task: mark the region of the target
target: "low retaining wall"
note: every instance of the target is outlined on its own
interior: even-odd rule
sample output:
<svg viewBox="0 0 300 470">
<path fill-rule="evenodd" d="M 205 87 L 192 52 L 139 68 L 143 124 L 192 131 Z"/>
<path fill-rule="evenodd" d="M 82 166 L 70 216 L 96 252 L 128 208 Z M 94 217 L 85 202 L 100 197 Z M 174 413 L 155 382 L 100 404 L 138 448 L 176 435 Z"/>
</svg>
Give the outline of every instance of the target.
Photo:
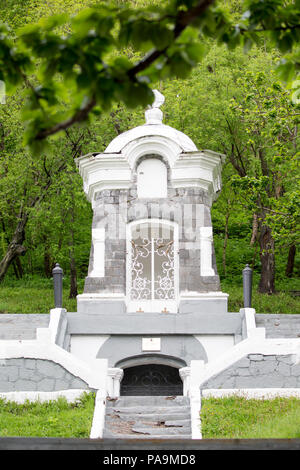
<svg viewBox="0 0 300 470">
<path fill-rule="evenodd" d="M 16 358 L 12 359 L 0 359 L 0 392 L 23 391 L 44 391 L 46 392 L 73 389 L 89 389 L 88 384 L 80 378 L 69 372 L 59 364 L 49 360 L 26 358 Z"/>
<path fill-rule="evenodd" d="M 50 328 L 37 328 L 37 340 L 11 341 L 0 341 L 0 392 L 6 392 L 13 391 L 17 392 L 30 391 L 39 391 L 52 392 L 62 390 L 74 389 L 91 390 L 101 390 L 105 395 L 107 387 L 107 359 L 94 359 L 87 363 L 77 358 L 54 343 L 55 336 Z"/>
<path fill-rule="evenodd" d="M 232 389 L 236 388 L 240 389 L 257 388 L 296 388 L 300 387 L 300 364 L 296 364 L 296 359 L 295 355 L 275 355 L 253 354 L 249 354 L 218 374 L 215 375 L 201 385 L 201 389 Z"/>
</svg>

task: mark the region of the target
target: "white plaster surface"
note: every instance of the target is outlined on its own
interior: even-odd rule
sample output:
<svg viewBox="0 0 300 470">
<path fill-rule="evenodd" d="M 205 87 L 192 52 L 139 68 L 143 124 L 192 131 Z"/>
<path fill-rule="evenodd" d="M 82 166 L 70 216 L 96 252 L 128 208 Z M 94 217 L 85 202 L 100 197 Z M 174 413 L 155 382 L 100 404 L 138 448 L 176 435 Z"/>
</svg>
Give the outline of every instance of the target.
<svg viewBox="0 0 300 470">
<path fill-rule="evenodd" d="M 101 347 L 109 337 L 109 335 L 104 336 L 100 335 L 71 335 L 70 346 L 70 353 L 74 355 L 75 357 L 88 363 L 92 360 L 96 358 L 97 353 Z"/>
<path fill-rule="evenodd" d="M 59 331 L 58 331 L 62 314 L 66 313 L 66 309 L 62 308 L 55 308 L 50 310 L 50 319 L 48 328 L 50 331 L 50 339 L 54 344 L 55 342 Z"/>
<path fill-rule="evenodd" d="M 161 349 L 161 339 L 159 338 L 142 338 L 142 351 L 160 351 Z"/>
<path fill-rule="evenodd" d="M 142 137 L 148 136 L 149 137 L 154 136 L 158 136 L 165 137 L 177 143 L 181 147 L 182 151 L 188 152 L 197 150 L 197 148 L 193 142 L 188 136 L 181 132 L 167 125 L 163 124 L 146 124 L 132 129 L 125 132 L 119 135 L 114 139 L 111 142 L 106 149 L 104 153 L 117 153 L 121 151 L 128 144 L 133 141 Z"/>
<path fill-rule="evenodd" d="M 201 276 L 214 276 L 215 272 L 212 266 L 212 246 L 213 240 L 212 231 L 212 227 L 200 227 L 200 272 Z"/>
<path fill-rule="evenodd" d="M 102 389 L 101 391 L 97 391 L 95 401 L 95 405 L 92 424 L 90 434 L 90 439 L 101 439 L 103 435 L 104 426 L 105 422 L 105 415 L 106 401 L 105 394 L 104 396 Z"/>
<path fill-rule="evenodd" d="M 156 158 L 147 158 L 140 163 L 137 169 L 137 194 L 139 198 L 167 198 L 167 169 L 165 164 L 161 161 Z"/>
<path fill-rule="evenodd" d="M 200 416 L 201 408 L 201 398 L 199 385 L 199 376 L 204 366 L 204 361 L 199 360 L 191 361 L 190 372 L 190 378 L 189 382 L 190 388 L 189 392 L 191 413 L 191 421 L 192 439 L 202 439 L 201 426 L 201 420 Z"/>
<path fill-rule="evenodd" d="M 56 400 L 61 397 L 64 397 L 68 403 L 75 403 L 85 392 L 89 392 L 89 390 L 77 389 L 71 389 L 67 390 L 63 390 L 50 392 L 32 391 L 4 392 L 0 392 L 0 398 L 9 401 L 15 402 L 22 405 L 25 401 L 34 402 L 38 401 L 43 402 L 52 401 Z"/>
<path fill-rule="evenodd" d="M 234 335 L 198 335 L 194 337 L 203 345 L 203 346 L 207 355 L 208 362 L 215 359 L 234 346 Z"/>
<path fill-rule="evenodd" d="M 92 237 L 94 250 L 94 254 L 93 269 L 89 276 L 94 277 L 105 277 L 105 228 L 93 228 L 92 231 Z"/>
<path fill-rule="evenodd" d="M 37 331 L 37 340 L 12 340 L 8 341 L 0 340 L 0 361 L 5 361 L 5 359 L 18 358 L 41 359 L 52 361 L 60 365 L 72 374 L 86 382 L 91 389 L 106 389 L 107 371 L 107 359 L 93 359 L 88 363 L 82 360 L 55 344 L 51 340 L 51 330 L 47 328 L 39 328 Z"/>
<path fill-rule="evenodd" d="M 203 383 L 216 374 L 217 374 L 226 369 L 236 362 L 249 354 L 278 355 L 294 355 L 299 358 L 300 356 L 300 339 L 265 339 L 264 335 L 264 328 L 256 328 L 258 335 L 253 335 L 237 344 L 223 353 L 222 355 L 207 363 L 199 370 L 193 380 L 198 382 L 199 389 Z"/>
<path fill-rule="evenodd" d="M 158 121 L 162 118 L 161 112 L 157 107 L 146 111 L 146 118 L 149 122 L 125 132 L 113 139 L 104 152 L 97 154 L 89 154 L 75 160 L 84 183 L 84 189 L 89 199 L 93 203 L 94 193 L 106 189 L 122 189 L 129 188 L 132 183 L 132 171 L 141 157 L 153 155 L 158 155 L 167 160 L 171 170 L 171 181 L 174 188 L 195 187 L 205 189 L 211 194 L 217 193 L 221 188 L 221 167 L 224 155 L 207 150 L 199 151 L 193 141 L 183 133 Z M 140 187 L 144 185 L 144 192 L 149 189 L 148 182 L 138 185 L 139 197 L 148 197 L 148 191 L 144 194 Z M 156 181 L 158 172 L 156 178 L 148 177 L 152 183 Z M 157 197 L 165 197 L 164 194 Z M 160 186 L 164 188 L 165 184 Z"/>
</svg>

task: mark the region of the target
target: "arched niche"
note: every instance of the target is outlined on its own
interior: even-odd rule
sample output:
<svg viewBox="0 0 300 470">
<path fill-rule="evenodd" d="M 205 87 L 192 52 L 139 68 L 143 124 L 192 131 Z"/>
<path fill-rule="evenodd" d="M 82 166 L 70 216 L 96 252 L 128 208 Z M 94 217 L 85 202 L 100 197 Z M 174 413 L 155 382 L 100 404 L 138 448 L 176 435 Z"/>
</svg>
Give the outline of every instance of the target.
<svg viewBox="0 0 300 470">
<path fill-rule="evenodd" d="M 130 367 L 125 369 L 124 372 L 120 387 L 120 396 L 178 396 L 183 395 L 183 383 L 180 377 L 179 370 L 174 367 L 162 364 L 148 364 L 146 365 L 139 365 Z"/>
<path fill-rule="evenodd" d="M 138 165 L 137 168 L 137 194 L 138 198 L 166 198 L 168 194 L 167 168 L 164 162 L 157 158 L 153 157 L 143 159 Z"/>
<path fill-rule="evenodd" d="M 133 367 L 137 366 L 155 364 L 164 365 L 179 369 L 187 366 L 186 362 L 182 359 L 172 356 L 164 354 L 152 353 L 142 354 L 129 357 L 117 361 L 114 367 L 124 369 Z"/>
</svg>

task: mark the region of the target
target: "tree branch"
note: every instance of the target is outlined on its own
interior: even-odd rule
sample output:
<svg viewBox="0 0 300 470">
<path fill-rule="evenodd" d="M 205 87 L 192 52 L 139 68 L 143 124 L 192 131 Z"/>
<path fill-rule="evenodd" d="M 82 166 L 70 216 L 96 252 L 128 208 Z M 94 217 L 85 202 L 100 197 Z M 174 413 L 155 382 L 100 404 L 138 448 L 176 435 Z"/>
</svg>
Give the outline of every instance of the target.
<svg viewBox="0 0 300 470">
<path fill-rule="evenodd" d="M 43 129 L 38 132 L 33 140 L 42 140 L 60 131 L 67 129 L 76 123 L 85 120 L 90 112 L 96 104 L 96 97 L 92 96 L 86 105 L 78 111 L 70 118 L 49 128 Z M 177 15 L 174 26 L 174 40 L 178 38 L 185 28 L 191 24 L 214 3 L 215 0 L 200 0 L 197 5 L 185 12 L 181 11 Z M 166 52 L 169 46 L 168 46 L 160 50 L 153 50 L 134 66 L 128 70 L 127 75 L 130 80 L 134 80 L 136 75 L 147 68 L 156 60 Z"/>
<path fill-rule="evenodd" d="M 93 108 L 96 104 L 96 100 L 95 97 L 92 97 L 85 106 L 78 111 L 70 118 L 57 124 L 50 128 L 39 131 L 35 136 L 35 140 L 42 140 L 60 131 L 67 129 L 77 122 L 80 122 L 86 119 L 89 113 Z"/>
</svg>

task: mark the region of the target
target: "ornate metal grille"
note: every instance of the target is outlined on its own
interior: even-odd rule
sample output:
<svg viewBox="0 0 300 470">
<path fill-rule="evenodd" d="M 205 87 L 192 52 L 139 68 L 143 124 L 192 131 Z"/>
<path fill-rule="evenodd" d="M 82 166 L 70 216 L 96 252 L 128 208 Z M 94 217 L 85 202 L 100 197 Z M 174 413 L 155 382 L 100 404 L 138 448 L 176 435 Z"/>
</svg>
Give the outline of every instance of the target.
<svg viewBox="0 0 300 470">
<path fill-rule="evenodd" d="M 144 395 L 164 396 L 173 395 L 183 395 L 183 384 L 179 375 L 178 369 L 168 366 L 152 364 L 147 365 L 135 366 L 124 370 L 124 377 L 121 383 L 121 395 L 129 395 L 133 396 Z"/>
<path fill-rule="evenodd" d="M 150 239 L 145 238 L 131 241 L 132 248 L 131 253 L 131 281 L 130 296 L 131 300 L 171 300 L 175 298 L 174 267 L 174 241 L 166 240 L 159 238 L 152 238 Z"/>
</svg>

